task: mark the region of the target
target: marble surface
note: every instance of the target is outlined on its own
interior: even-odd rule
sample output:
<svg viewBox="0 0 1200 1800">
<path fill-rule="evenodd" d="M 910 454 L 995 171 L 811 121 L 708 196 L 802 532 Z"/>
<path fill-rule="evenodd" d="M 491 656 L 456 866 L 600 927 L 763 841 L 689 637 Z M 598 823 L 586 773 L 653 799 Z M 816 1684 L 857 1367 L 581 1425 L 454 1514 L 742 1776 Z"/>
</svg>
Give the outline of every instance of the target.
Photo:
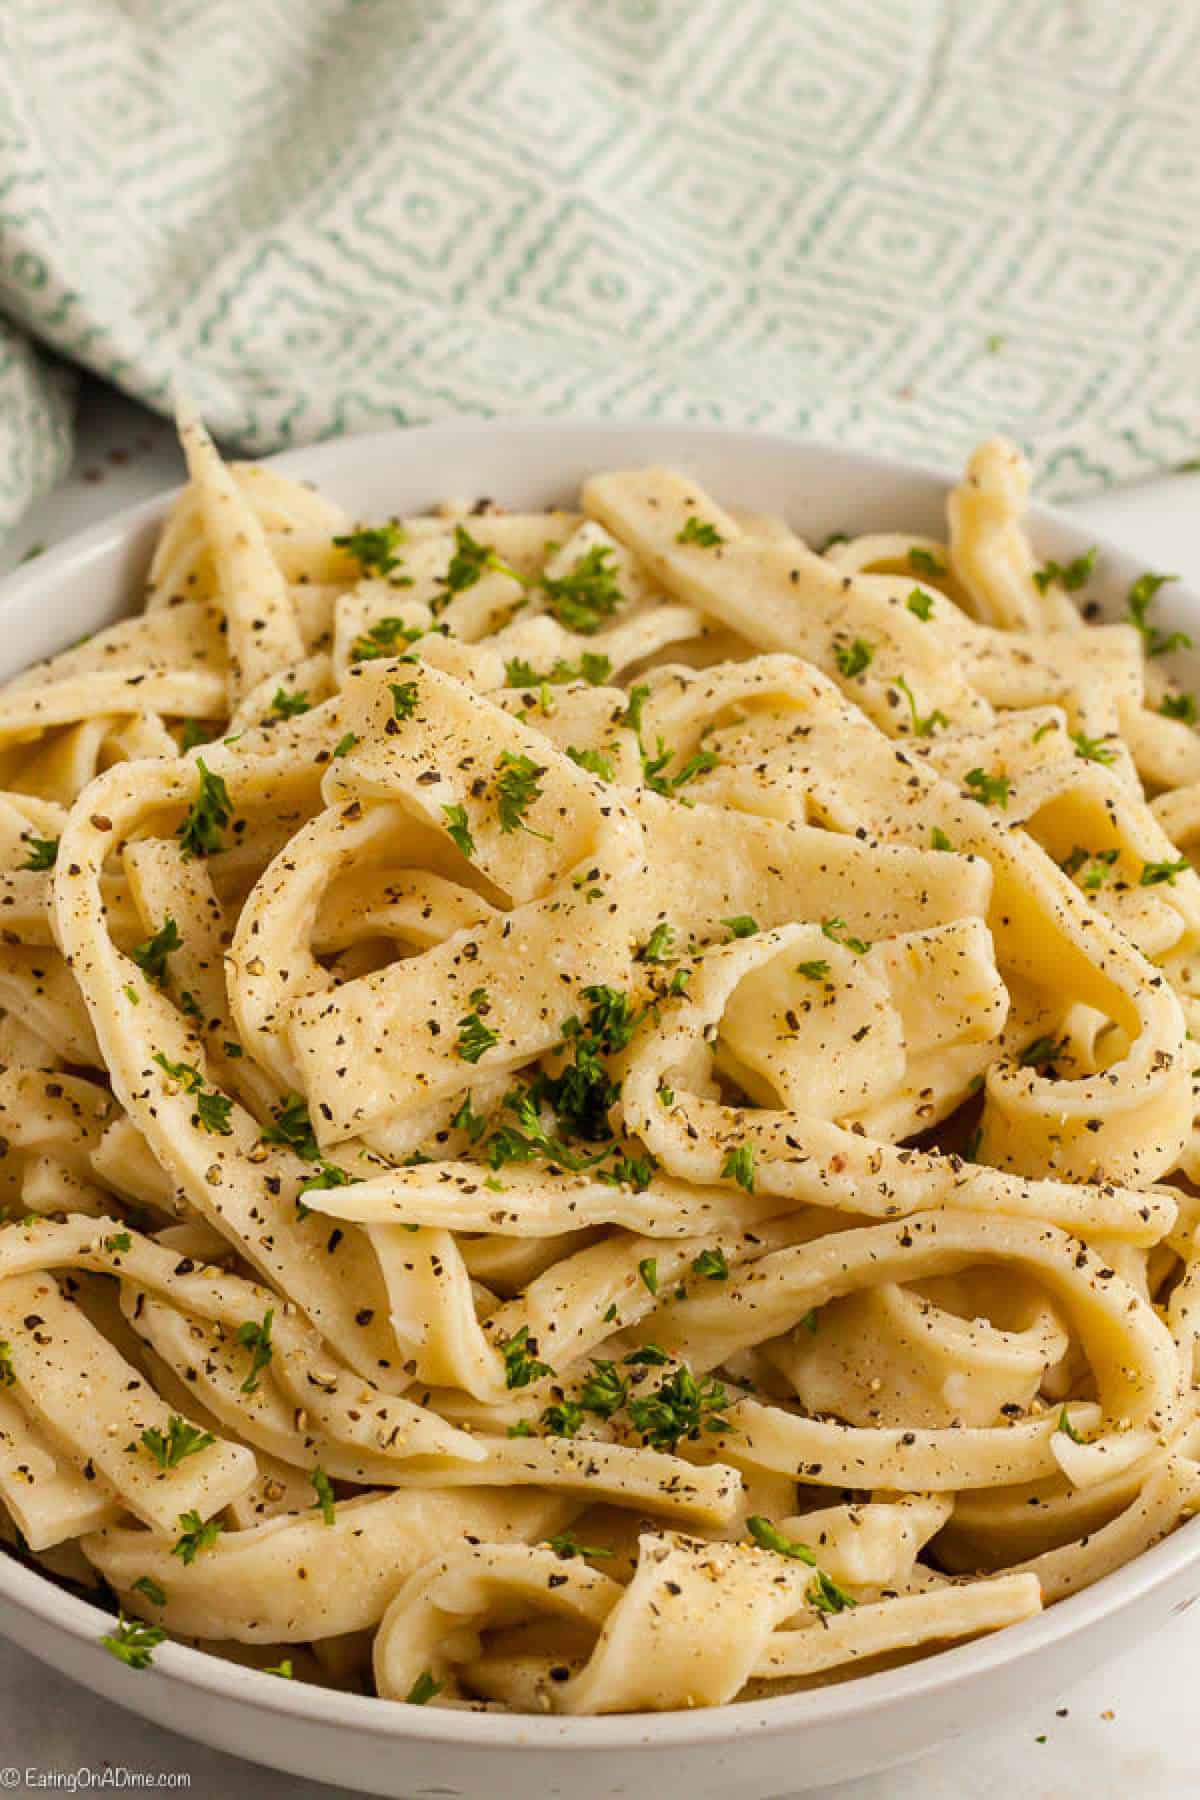
<svg viewBox="0 0 1200 1800">
<path fill-rule="evenodd" d="M 1134 1646 L 1094 1676 L 1064 1692 L 1031 1693 L 1026 1711 L 1000 1722 L 980 1721 L 979 1730 L 948 1750 L 881 1776 L 819 1790 L 814 1800 L 1039 1800 L 1169 1800 L 1200 1793 L 1200 1738 L 1195 1731 L 1194 1669 L 1200 1668 L 1200 1607 L 1179 1617 L 1157 1637 Z M 20 1771 L 9 1792 L 36 1794 L 57 1774 L 108 1768 L 154 1773 L 188 1772 L 193 1796 L 264 1800 L 354 1793 L 253 1767 L 145 1723 L 64 1680 L 14 1646 L 0 1640 L 0 1763 Z M 167 425 L 95 387 L 84 392 L 78 458 L 69 481 L 30 515 L 9 545 L 0 549 L 0 572 L 10 567 L 34 547 L 48 545 L 181 479 L 182 463 Z M 1200 586 L 1200 473 L 1171 477 L 1087 502 L 1075 509 L 1097 529 L 1128 545 L 1157 569 L 1171 569 Z M 504 1800 L 505 1789 L 498 1777 L 492 1794 Z"/>
</svg>

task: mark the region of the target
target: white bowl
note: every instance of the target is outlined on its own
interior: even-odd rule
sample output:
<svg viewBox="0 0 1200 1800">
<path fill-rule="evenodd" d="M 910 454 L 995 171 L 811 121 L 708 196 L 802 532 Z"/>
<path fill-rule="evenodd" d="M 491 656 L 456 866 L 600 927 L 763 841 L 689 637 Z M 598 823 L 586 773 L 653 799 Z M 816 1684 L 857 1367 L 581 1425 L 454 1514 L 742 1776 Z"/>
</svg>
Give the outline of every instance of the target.
<svg viewBox="0 0 1200 1800">
<path fill-rule="evenodd" d="M 411 1800 L 514 1793 L 585 1800 L 652 1793 L 659 1800 L 788 1794 L 894 1765 L 1067 1684 L 1192 1602 L 1200 1591 L 1199 1519 L 1092 1588 L 1015 1627 L 915 1663 L 805 1694 L 713 1710 L 645 1716 L 559 1719 L 426 1710 L 284 1682 L 171 1642 L 159 1647 L 151 1670 L 131 1672 L 99 1646 L 110 1616 L 7 1556 L 0 1556 L 0 1629 L 32 1653 L 122 1706 L 216 1747 L 313 1779 Z M 278 468 L 311 482 L 362 519 L 421 510 L 448 496 L 492 496 L 511 508 L 570 503 L 583 477 L 598 470 L 665 462 L 682 466 L 725 504 L 783 513 L 805 537 L 895 529 L 942 536 L 947 476 L 874 457 L 774 436 L 704 427 L 530 420 L 453 423 L 342 440 L 275 458 Z M 132 609 L 169 496 L 129 510 L 35 560 L 0 585 L 4 616 L 0 680 Z M 1039 554 L 1065 560 L 1087 548 L 1090 538 L 1063 515 L 1035 507 L 1031 523 Z M 1104 545 L 1094 592 L 1114 610 L 1141 567 L 1121 551 Z M 1163 624 L 1200 626 L 1200 601 L 1175 586 L 1159 597 Z"/>
</svg>

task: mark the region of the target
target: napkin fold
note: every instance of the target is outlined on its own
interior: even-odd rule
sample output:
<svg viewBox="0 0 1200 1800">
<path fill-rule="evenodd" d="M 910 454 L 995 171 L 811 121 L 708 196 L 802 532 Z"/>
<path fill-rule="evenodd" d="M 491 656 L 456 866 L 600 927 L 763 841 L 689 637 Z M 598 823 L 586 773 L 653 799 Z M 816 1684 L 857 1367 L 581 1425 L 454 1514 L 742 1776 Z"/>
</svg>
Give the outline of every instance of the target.
<svg viewBox="0 0 1200 1800">
<path fill-rule="evenodd" d="M 1200 151 L 1193 100 L 1200 81 L 1200 11 L 1172 0 L 302 0 L 6 0 L 0 11 L 0 316 L 0 530 L 61 472 L 69 452 L 69 380 L 47 353 L 84 365 L 160 410 L 184 387 L 222 440 L 254 454 L 328 435 L 461 413 L 562 413 L 738 422 L 949 463 L 995 428 L 1011 433 L 1033 457 L 1043 493 L 1064 498 L 1186 462 L 1200 451 Z"/>
</svg>

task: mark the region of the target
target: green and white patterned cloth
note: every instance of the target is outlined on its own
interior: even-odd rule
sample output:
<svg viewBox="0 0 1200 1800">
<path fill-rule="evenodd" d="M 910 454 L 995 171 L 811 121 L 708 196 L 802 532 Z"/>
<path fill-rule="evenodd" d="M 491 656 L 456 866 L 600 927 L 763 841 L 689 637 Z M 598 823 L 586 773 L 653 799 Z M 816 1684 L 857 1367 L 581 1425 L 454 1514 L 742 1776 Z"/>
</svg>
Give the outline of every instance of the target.
<svg viewBox="0 0 1200 1800">
<path fill-rule="evenodd" d="M 984 431 L 1006 429 L 1034 454 L 1043 493 L 1065 497 L 1184 463 L 1200 451 L 1200 7 L 1191 0 L 0 0 L 0 315 L 0 524 L 2 530 L 62 469 L 70 447 L 69 376 L 46 351 L 87 366 L 163 411 L 177 385 L 195 398 L 220 438 L 256 453 L 326 435 L 465 412 L 575 413 L 739 422 L 950 462 Z"/>
</svg>

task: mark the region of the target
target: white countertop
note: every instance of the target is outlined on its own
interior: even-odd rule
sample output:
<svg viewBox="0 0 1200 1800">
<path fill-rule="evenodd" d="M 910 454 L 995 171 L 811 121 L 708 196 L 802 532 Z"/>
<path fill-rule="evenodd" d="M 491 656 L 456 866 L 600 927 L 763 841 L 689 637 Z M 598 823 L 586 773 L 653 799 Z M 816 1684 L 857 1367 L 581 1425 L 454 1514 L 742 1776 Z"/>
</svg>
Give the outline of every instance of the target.
<svg viewBox="0 0 1200 1800">
<path fill-rule="evenodd" d="M 948 1750 L 882 1776 L 820 1790 L 818 1800 L 1073 1800 L 1173 1800 L 1200 1793 L 1200 1736 L 1196 1731 L 1195 1677 L 1200 1670 L 1200 1608 L 1195 1608 L 1084 1682 L 1062 1693 L 1031 1694 L 1026 1712 L 980 1730 Z M 0 1641 L 0 1763 L 38 1771 L 118 1768 L 151 1773 L 188 1771 L 194 1796 L 268 1800 L 352 1792 L 265 1771 L 199 1746 L 122 1712 L 56 1675 L 10 1644 Z M 50 544 L 182 479 L 182 463 L 169 426 L 97 389 L 85 394 L 76 467 L 61 489 L 37 507 L 0 555 L 0 574 L 34 546 Z M 1079 516 L 1146 557 L 1149 566 L 1178 573 L 1200 586 L 1200 473 L 1144 484 L 1078 506 Z M 36 1775 L 7 1792 L 38 1793 Z M 507 1800 L 497 1785 L 494 1800 Z"/>
</svg>

